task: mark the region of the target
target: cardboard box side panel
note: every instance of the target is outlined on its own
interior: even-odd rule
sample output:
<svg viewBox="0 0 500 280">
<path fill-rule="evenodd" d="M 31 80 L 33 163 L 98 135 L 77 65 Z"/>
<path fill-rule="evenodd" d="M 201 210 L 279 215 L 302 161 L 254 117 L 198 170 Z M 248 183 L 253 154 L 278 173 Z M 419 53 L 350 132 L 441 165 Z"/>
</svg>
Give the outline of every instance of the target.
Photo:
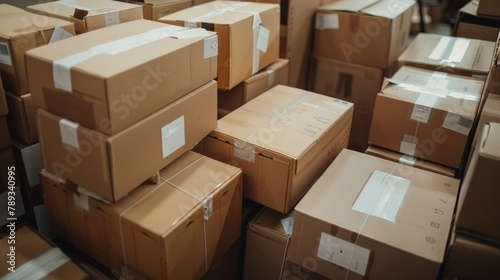
<svg viewBox="0 0 500 280">
<path fill-rule="evenodd" d="M 8 92 L 6 95 L 7 102 L 10 108 L 10 112 L 7 116 L 10 131 L 13 136 L 27 144 L 31 144 L 38 141 L 38 134 L 36 126 L 35 116 L 35 112 L 32 106 L 31 99 L 31 95 L 27 94 L 22 96 L 15 95 Z"/>
<path fill-rule="evenodd" d="M 500 29 L 498 28 L 477 24 L 466 22 L 460 22 L 456 23 L 457 28 L 454 36 L 481 40 L 490 41 L 496 41 Z"/>
</svg>

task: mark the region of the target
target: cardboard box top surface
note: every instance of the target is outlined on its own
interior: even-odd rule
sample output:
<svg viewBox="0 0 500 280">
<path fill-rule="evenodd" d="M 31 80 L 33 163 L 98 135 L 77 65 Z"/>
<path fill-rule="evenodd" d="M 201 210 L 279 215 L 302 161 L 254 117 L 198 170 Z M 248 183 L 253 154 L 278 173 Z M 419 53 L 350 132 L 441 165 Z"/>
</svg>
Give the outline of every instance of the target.
<svg viewBox="0 0 500 280">
<path fill-rule="evenodd" d="M 318 11 L 343 11 L 356 13 L 359 12 L 370 15 L 382 17 L 387 18 L 395 18 L 401 14 L 409 8 L 414 5 L 415 1 L 411 0 L 401 0 L 403 1 L 395 0 L 339 0 L 341 1 L 336 1 L 318 8 Z"/>
<path fill-rule="evenodd" d="M 295 208 L 296 215 L 303 214 L 313 219 L 332 225 L 332 229 L 337 226 L 398 249 L 434 262 L 442 262 L 444 256 L 459 184 L 459 180 L 353 151 L 345 148 L 299 203 Z M 435 202 L 442 198 L 450 203 L 442 208 L 442 215 L 439 215 L 440 228 L 434 228 L 429 226 Z M 424 236 L 432 236 L 436 241 L 435 247 L 427 245 Z"/>
<path fill-rule="evenodd" d="M 387 80 L 382 87 L 381 94 L 399 100 L 454 113 L 474 119 L 484 82 L 475 78 L 449 74 L 442 72 L 421 69 L 407 66 L 403 66 L 396 72 L 392 78 Z"/>
<path fill-rule="evenodd" d="M 56 1 L 27 6 L 27 9 L 35 10 L 52 15 L 55 15 L 67 18 L 69 20 L 71 16 L 74 16 L 76 10 L 80 10 L 89 12 L 83 17 L 90 17 L 98 15 L 103 15 L 110 12 L 114 12 L 137 8 L 142 8 L 141 6 L 134 4 L 123 2 L 118 1 L 102 0 L 71 0 L 69 1 Z"/>
<path fill-rule="evenodd" d="M 68 21 L 34 14 L 6 4 L 0 4 L 0 36 L 7 39 L 22 35 L 29 34 L 34 32 L 54 29 L 56 27 L 61 27 L 70 25 L 74 25 Z"/>
<path fill-rule="evenodd" d="M 257 14 L 270 10 L 275 9 L 279 12 L 279 5 L 275 4 L 231 1 L 213 1 L 202 4 L 167 15 L 159 19 L 161 21 L 165 20 L 178 21 L 201 22 L 225 25 L 230 25 L 240 21 L 243 19 L 253 17 Z"/>
<path fill-rule="evenodd" d="M 433 65 L 440 67 L 454 69 L 461 69 L 484 74 L 488 73 L 493 55 L 494 47 L 494 43 L 492 42 L 466 38 L 460 38 L 435 34 L 419 33 L 408 47 L 400 56 L 398 60 Z"/>
<path fill-rule="evenodd" d="M 156 5 L 164 5 L 178 3 L 190 1 L 191 0 L 133 0 L 137 2 L 142 2 L 147 4 Z"/>
<path fill-rule="evenodd" d="M 294 159 L 298 159 L 323 136 L 340 117 L 353 108 L 353 104 L 348 102 L 304 90 L 282 85 L 278 85 L 250 101 L 218 121 L 218 126 L 215 131 L 235 138 L 235 146 L 245 146 L 249 144 L 276 152 Z M 315 127 L 310 127 L 310 121 L 314 119 Z"/>
<path fill-rule="evenodd" d="M 482 139 L 479 148 L 479 152 L 482 156 L 497 159 L 495 160 L 500 160 L 500 123 L 487 123 L 483 131 Z"/>
<path fill-rule="evenodd" d="M 211 36 L 217 36 L 214 32 L 202 30 L 200 36 L 190 37 L 189 29 L 148 20 L 140 19 L 100 29 L 27 51 L 26 55 L 61 65 L 73 71 L 79 71 L 104 78 L 109 78 L 127 70 L 168 54 Z M 188 35 L 190 38 L 176 39 L 183 34 Z"/>
</svg>

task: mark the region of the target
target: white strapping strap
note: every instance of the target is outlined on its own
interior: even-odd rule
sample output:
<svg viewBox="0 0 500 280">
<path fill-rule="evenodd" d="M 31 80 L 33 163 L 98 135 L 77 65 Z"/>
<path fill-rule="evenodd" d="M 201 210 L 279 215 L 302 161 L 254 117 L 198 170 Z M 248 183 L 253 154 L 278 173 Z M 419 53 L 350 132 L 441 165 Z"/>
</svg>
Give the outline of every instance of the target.
<svg viewBox="0 0 500 280">
<path fill-rule="evenodd" d="M 52 248 L 41 255 L 35 258 L 24 264 L 15 270 L 15 272 L 9 273 L 1 279 L 8 280 L 35 279 L 41 279 L 48 275 L 53 271 L 57 269 L 64 264 L 70 260 L 59 248 Z"/>
</svg>

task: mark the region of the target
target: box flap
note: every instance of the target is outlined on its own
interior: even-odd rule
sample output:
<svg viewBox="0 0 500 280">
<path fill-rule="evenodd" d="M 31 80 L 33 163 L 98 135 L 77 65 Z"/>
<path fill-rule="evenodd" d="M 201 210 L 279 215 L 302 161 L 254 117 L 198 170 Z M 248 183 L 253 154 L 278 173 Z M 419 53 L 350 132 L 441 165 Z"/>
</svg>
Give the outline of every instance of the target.
<svg viewBox="0 0 500 280">
<path fill-rule="evenodd" d="M 406 11 L 416 3 L 412 0 L 383 0 L 362 10 L 363 13 L 371 15 L 376 16 L 387 18 L 391 18 L 391 19 L 395 18 Z"/>
<path fill-rule="evenodd" d="M 355 12 L 359 12 L 362 10 L 367 8 L 376 3 L 380 2 L 382 0 L 341 0 L 322 6 L 318 8 L 318 11 L 340 11 Z"/>
<path fill-rule="evenodd" d="M 479 153 L 484 156 L 497 159 L 500 159 L 500 123 L 489 123 L 484 126 L 483 133 L 480 145 L 480 149 Z"/>
</svg>

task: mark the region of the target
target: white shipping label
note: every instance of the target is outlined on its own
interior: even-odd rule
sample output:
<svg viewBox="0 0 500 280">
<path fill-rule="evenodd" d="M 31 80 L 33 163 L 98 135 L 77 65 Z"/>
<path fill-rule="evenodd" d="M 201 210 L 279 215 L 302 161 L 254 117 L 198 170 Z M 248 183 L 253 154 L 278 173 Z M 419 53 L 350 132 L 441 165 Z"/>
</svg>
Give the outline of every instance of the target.
<svg viewBox="0 0 500 280">
<path fill-rule="evenodd" d="M 107 12 L 103 15 L 105 15 L 105 18 L 106 26 L 110 26 L 119 24 L 120 22 L 119 14 L 118 11 L 113 11 L 111 12 Z"/>
<path fill-rule="evenodd" d="M 49 41 L 49 44 L 66 39 L 74 36 L 74 35 L 70 33 L 59 27 L 55 27 L 54 31 Z"/>
<path fill-rule="evenodd" d="M 234 145 L 234 156 L 238 158 L 240 158 L 253 163 L 255 160 L 255 148 L 251 146 L 247 145 L 242 141 L 238 140 L 235 140 Z"/>
<path fill-rule="evenodd" d="M 74 193 L 73 196 L 74 201 L 74 205 L 88 212 L 89 211 L 89 207 L 88 196 L 84 194 L 78 194 Z"/>
<path fill-rule="evenodd" d="M 262 25 L 259 26 L 257 41 L 256 46 L 259 50 L 263 52 L 267 52 L 268 44 L 270 35 L 270 31 Z"/>
<path fill-rule="evenodd" d="M 281 223 L 285 232 L 286 235 L 290 236 L 292 233 L 293 229 L 294 217 L 288 217 L 290 218 L 281 219 Z"/>
<path fill-rule="evenodd" d="M 459 115 L 454 113 L 448 112 L 448 113 L 443 123 L 442 127 L 443 127 L 456 132 L 467 136 L 470 132 L 473 123 L 473 119 Z"/>
<path fill-rule="evenodd" d="M 354 210 L 392 222 L 396 222 L 396 217 L 410 184 L 410 180 L 409 180 L 377 170 L 375 170 L 371 175 L 354 203 L 352 208 Z"/>
<path fill-rule="evenodd" d="M 338 14 L 325 14 L 317 13 L 316 18 L 316 29 L 322 30 L 327 29 L 339 29 L 339 19 Z"/>
<path fill-rule="evenodd" d="M 367 249 L 341 239 L 323 232 L 322 231 L 317 255 L 319 258 L 332 263 L 356 273 L 365 276 L 370 256 L 370 251 Z"/>
<path fill-rule="evenodd" d="M 185 145 L 185 131 L 184 116 L 182 116 L 172 122 L 161 128 L 162 146 L 163 158 L 165 158 L 177 150 Z"/>
<path fill-rule="evenodd" d="M 7 43 L 0 43 L 0 63 L 8 65 L 12 65 L 12 60 L 10 55 L 10 51 L 9 47 Z"/>
<path fill-rule="evenodd" d="M 408 155 L 413 156 L 415 155 L 416 147 L 416 146 L 418 142 L 418 138 L 415 137 L 410 135 L 405 135 L 403 138 L 403 140 L 400 145 L 400 153 Z"/>
<path fill-rule="evenodd" d="M 75 123 L 70 121 L 66 119 L 61 119 L 59 122 L 60 134 L 63 145 L 76 149 L 80 148 L 79 147 L 78 135 L 77 130 L 79 126 L 78 123 Z"/>
<path fill-rule="evenodd" d="M 218 55 L 218 37 L 217 35 L 205 39 L 204 42 L 204 59 L 210 58 Z"/>
</svg>

